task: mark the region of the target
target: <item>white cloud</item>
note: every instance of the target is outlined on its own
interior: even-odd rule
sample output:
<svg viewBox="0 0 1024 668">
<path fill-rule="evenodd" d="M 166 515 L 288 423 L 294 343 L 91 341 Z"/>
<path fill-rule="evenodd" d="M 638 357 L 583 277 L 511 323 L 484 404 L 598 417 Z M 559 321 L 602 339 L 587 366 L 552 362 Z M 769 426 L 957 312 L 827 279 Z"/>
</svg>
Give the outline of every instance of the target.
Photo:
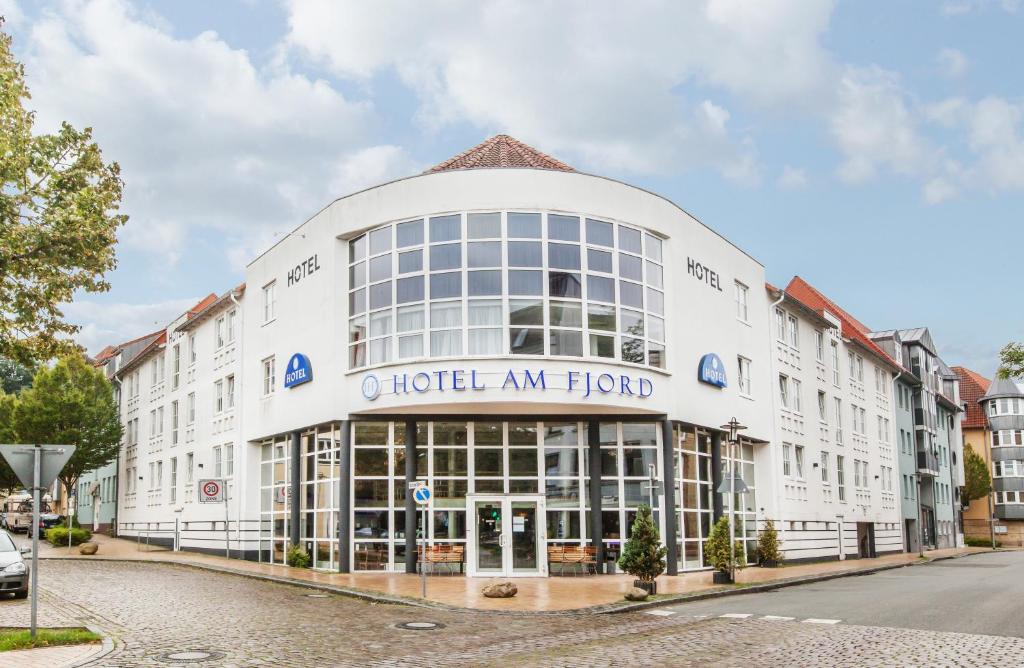
<svg viewBox="0 0 1024 668">
<path fill-rule="evenodd" d="M 487 132 L 505 131 L 587 169 L 660 172 L 690 167 L 710 167 L 739 182 L 756 182 L 758 170 L 749 132 L 741 127 L 716 133 L 710 142 L 698 136 L 707 126 L 720 130 L 729 113 L 720 101 L 713 108 L 686 99 L 678 90 L 682 84 L 701 83 L 763 108 L 788 110 L 795 96 L 812 108 L 827 91 L 828 73 L 833 66 L 819 39 L 828 25 L 833 3 L 780 0 L 752 5 L 734 0 L 714 0 L 703 3 L 544 3 L 542 7 L 511 2 L 479 3 L 463 0 L 434 5 L 387 2 L 366 3 L 316 0 L 289 2 L 289 48 L 325 66 L 338 76 L 365 83 L 383 72 L 393 72 L 418 96 L 417 121 L 428 131 L 465 121 Z"/>
<path fill-rule="evenodd" d="M 807 185 L 808 179 L 805 169 L 797 168 L 785 164 L 777 180 L 777 186 L 783 189 L 792 190 L 804 188 Z"/>
<path fill-rule="evenodd" d="M 84 301 L 77 301 L 63 305 L 62 309 L 68 321 L 82 326 L 80 332 L 74 336 L 75 341 L 84 346 L 89 353 L 94 354 L 106 346 L 126 341 L 163 328 L 172 320 L 179 316 L 198 302 L 200 298 L 183 298 L 147 304 L 137 304 Z"/>
<path fill-rule="evenodd" d="M 18 4 L 17 0 L 0 0 L 0 17 L 4 18 L 4 25 L 5 29 L 16 27 L 21 23 L 24 17 L 23 13 Z"/>
<path fill-rule="evenodd" d="M 944 75 L 952 79 L 962 78 L 966 73 L 969 67 L 969 63 L 967 57 L 961 51 L 951 48 L 945 48 L 940 50 L 936 57 L 936 61 L 942 70 Z"/>
<path fill-rule="evenodd" d="M 957 16 L 990 7 L 994 7 L 1010 13 L 1015 13 L 1024 5 L 1024 1 L 1020 0 L 948 0 L 941 5 L 941 13 L 946 16 Z"/>
<path fill-rule="evenodd" d="M 260 226 L 289 229 L 335 196 L 323 176 L 339 159 L 367 148 L 366 137 L 374 127 L 375 112 L 371 103 L 350 100 L 326 82 L 294 73 L 282 62 L 260 69 L 245 51 L 233 48 L 210 31 L 188 37 L 176 37 L 162 19 L 138 12 L 121 0 L 68 0 L 43 11 L 21 40 L 40 129 L 52 129 L 64 118 L 79 126 L 92 126 L 108 160 L 118 160 L 126 183 L 124 210 L 132 218 L 121 235 L 126 246 L 157 254 L 172 264 L 182 252 L 185 240 L 202 228 L 234 238 Z"/>
</svg>

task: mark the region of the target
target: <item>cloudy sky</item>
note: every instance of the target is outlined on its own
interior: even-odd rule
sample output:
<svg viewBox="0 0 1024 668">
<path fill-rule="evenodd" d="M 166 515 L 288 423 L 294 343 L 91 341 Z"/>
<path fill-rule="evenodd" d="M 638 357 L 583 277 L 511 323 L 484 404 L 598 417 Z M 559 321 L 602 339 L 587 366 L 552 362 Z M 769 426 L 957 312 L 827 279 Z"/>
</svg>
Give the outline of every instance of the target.
<svg viewBox="0 0 1024 668">
<path fill-rule="evenodd" d="M 911 2 L 816 2 L 812 0 L 617 2 L 344 2 L 332 0 L 0 1 L 16 54 L 26 65 L 40 131 L 53 130 L 62 119 L 93 128 L 107 158 L 120 162 L 126 183 L 124 210 L 132 217 L 122 234 L 110 294 L 81 296 L 65 313 L 83 326 L 80 340 L 92 350 L 159 327 L 207 293 L 224 291 L 242 280 L 245 262 L 339 195 L 424 168 L 504 131 L 583 170 L 612 176 L 666 195 L 759 259 L 778 284 L 799 273 L 872 328 L 930 326 L 947 362 L 993 372 L 998 349 L 1010 339 L 1024 339 L 1021 261 L 1024 201 L 1024 3 L 1019 0 L 955 0 Z"/>
</svg>

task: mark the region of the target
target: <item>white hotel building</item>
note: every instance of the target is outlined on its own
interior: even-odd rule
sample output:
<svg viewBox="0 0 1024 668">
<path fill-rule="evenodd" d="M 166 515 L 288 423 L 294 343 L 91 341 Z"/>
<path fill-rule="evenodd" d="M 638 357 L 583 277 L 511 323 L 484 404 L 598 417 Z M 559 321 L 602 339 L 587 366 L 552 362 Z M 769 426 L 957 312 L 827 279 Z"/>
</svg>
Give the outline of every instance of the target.
<svg viewBox="0 0 1024 668">
<path fill-rule="evenodd" d="M 653 498 L 657 520 L 669 550 L 669 574 L 705 567 L 701 546 L 713 521 L 732 505 L 716 491 L 729 456 L 720 426 L 734 416 L 744 425 L 736 466 L 750 491 L 737 497 L 737 526 L 753 561 L 756 529 L 768 517 L 780 523 L 790 558 L 837 558 L 864 555 L 901 550 L 901 521 L 892 488 L 891 442 L 874 436 L 873 419 L 887 419 L 892 404 L 870 374 L 876 364 L 891 395 L 893 366 L 842 333 L 838 317 L 766 288 L 764 266 L 677 206 L 660 196 L 607 178 L 583 174 L 506 136 L 498 136 L 420 175 L 375 187 L 335 200 L 248 266 L 245 286 L 208 300 L 169 326 L 161 338 L 118 370 L 128 437 L 120 462 L 119 532 L 183 549 L 223 551 L 226 524 L 232 555 L 280 564 L 290 543 L 306 546 L 317 569 L 406 571 L 415 567 L 417 539 L 463 546 L 467 575 L 547 576 L 546 545 L 570 543 L 595 546 L 602 566 L 612 567 L 640 503 L 647 503 L 649 473 L 664 481 Z M 814 344 L 819 331 L 830 356 L 832 342 L 863 361 L 867 381 L 845 375 L 834 385 L 830 359 L 816 360 Z M 228 504 L 199 504 L 196 482 L 204 478 L 227 479 Z M 815 387 L 843 403 L 846 426 L 818 420 Z M 411 479 L 426 481 L 434 495 L 424 528 L 406 486 Z M 799 346 L 775 339 L 776 307 L 797 318 Z M 803 388 L 799 404 L 780 405 L 780 373 Z"/>
</svg>

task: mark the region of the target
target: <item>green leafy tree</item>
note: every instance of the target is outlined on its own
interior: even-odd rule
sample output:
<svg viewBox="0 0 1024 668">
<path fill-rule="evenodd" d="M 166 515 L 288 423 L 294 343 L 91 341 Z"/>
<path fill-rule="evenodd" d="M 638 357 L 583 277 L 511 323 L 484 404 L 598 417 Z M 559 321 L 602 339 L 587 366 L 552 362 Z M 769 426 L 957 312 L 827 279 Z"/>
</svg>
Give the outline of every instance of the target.
<svg viewBox="0 0 1024 668">
<path fill-rule="evenodd" d="M 24 80 L 24 68 L 11 54 L 11 37 L 0 31 L 0 305 L 0 356 L 29 366 L 71 352 L 75 347 L 69 337 L 80 328 L 64 321 L 59 305 L 71 301 L 76 291 L 96 292 L 110 289 L 103 276 L 116 266 L 115 253 L 116 231 L 128 218 L 118 213 L 123 185 L 117 163 L 105 163 L 89 128 L 78 130 L 64 122 L 56 134 L 34 134 L 34 113 L 25 107 L 30 95 Z"/>
<path fill-rule="evenodd" d="M 623 571 L 632 575 L 643 582 L 651 582 L 665 571 L 666 566 L 665 557 L 668 549 L 662 545 L 657 527 L 654 523 L 651 508 L 645 504 L 640 504 L 636 518 L 633 523 L 630 536 L 623 548 L 618 564 Z"/>
<path fill-rule="evenodd" d="M 729 522 L 727 516 L 722 516 L 714 525 L 710 535 L 704 544 L 704 555 L 711 566 L 720 571 L 728 573 L 734 568 L 742 568 L 744 564 L 743 559 L 744 550 L 743 545 L 739 540 L 735 540 L 735 560 L 733 561 L 730 549 L 729 534 Z"/>
<path fill-rule="evenodd" d="M 32 381 L 33 373 L 32 369 L 12 360 L 0 358 L 0 389 L 9 394 L 16 394 L 25 388 L 30 386 Z"/>
<path fill-rule="evenodd" d="M 7 394 L 0 390 L 0 443 L 18 443 L 14 427 L 14 412 L 17 401 L 17 397 L 11 394 Z M 7 495 L 21 487 L 21 483 L 5 460 L 0 456 L 0 495 Z"/>
<path fill-rule="evenodd" d="M 780 549 L 780 541 L 773 520 L 766 520 L 765 526 L 759 536 L 758 543 L 758 557 L 761 563 L 777 563 L 783 561 L 784 557 Z"/>
<path fill-rule="evenodd" d="M 13 431 L 17 442 L 29 444 L 67 444 L 76 446 L 76 450 L 58 477 L 67 490 L 74 490 L 82 473 L 104 466 L 116 457 L 122 435 L 122 428 L 111 384 L 102 371 L 93 367 L 79 354 L 60 359 L 52 368 L 41 368 L 34 378 L 32 387 L 22 391 L 18 398 L 13 411 Z"/>
<path fill-rule="evenodd" d="M 974 500 L 987 497 L 992 491 L 991 479 L 988 466 L 982 457 L 975 452 L 971 444 L 966 443 L 963 456 L 965 480 L 962 490 L 962 498 L 969 503 Z"/>
<path fill-rule="evenodd" d="M 1024 344 L 1015 342 L 1011 342 L 1005 346 L 1000 352 L 1000 366 L 997 372 L 1001 378 L 1015 378 L 1024 377 Z"/>
</svg>

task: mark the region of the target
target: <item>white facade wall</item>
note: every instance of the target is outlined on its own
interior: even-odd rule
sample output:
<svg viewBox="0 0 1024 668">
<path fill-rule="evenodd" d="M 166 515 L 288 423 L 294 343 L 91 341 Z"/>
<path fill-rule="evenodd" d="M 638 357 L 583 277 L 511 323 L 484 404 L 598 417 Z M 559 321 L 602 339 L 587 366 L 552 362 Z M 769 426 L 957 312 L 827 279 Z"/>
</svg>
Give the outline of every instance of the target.
<svg viewBox="0 0 1024 668">
<path fill-rule="evenodd" d="M 774 443 L 757 463 L 759 484 L 766 483 L 772 494 L 763 496 L 768 504 L 764 517 L 775 521 L 787 559 L 853 558 L 858 555 L 857 523 L 873 524 L 875 553 L 903 551 L 899 498 L 899 472 L 895 439 L 893 374 L 888 365 L 841 336 L 838 319 L 824 315 L 834 326 L 826 327 L 819 316 L 811 317 L 787 300 L 774 307 L 781 313 L 783 329 L 780 333 L 774 310 L 770 338 L 773 351 L 773 389 L 776 414 Z M 835 380 L 832 345 L 837 346 L 839 384 Z M 824 393 L 824 417 L 819 408 L 819 391 Z M 843 480 L 840 486 L 838 457 L 843 461 Z M 781 385 L 788 387 L 784 406 Z M 819 359 L 817 337 L 820 333 L 822 345 Z M 876 373 L 880 373 L 884 386 L 876 383 Z M 794 343 L 792 328 L 798 328 Z M 836 414 L 836 399 L 841 403 Z"/>
<path fill-rule="evenodd" d="M 228 297 L 199 312 L 194 322 L 183 316 L 168 326 L 165 341 L 117 373 L 122 395 L 121 410 L 126 432 L 119 473 L 119 535 L 172 548 L 176 539 L 180 548 L 218 552 L 224 549 L 227 520 L 232 551 L 254 551 L 258 528 L 258 483 L 249 487 L 258 474 L 258 453 L 254 461 L 241 439 L 244 301 L 237 295 L 237 305 Z M 209 478 L 225 479 L 228 492 L 227 510 L 223 504 L 199 504 L 198 481 Z"/>
</svg>

